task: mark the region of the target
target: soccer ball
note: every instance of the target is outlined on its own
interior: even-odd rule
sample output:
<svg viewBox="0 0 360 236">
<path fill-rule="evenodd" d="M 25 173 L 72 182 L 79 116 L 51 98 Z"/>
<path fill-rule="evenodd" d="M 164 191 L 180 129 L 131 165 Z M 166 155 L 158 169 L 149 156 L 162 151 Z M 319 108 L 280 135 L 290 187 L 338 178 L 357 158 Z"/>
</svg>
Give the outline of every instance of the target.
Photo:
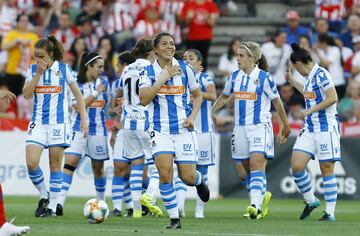
<svg viewBox="0 0 360 236">
<path fill-rule="evenodd" d="M 109 209 L 105 201 L 99 200 L 95 198 L 94 198 L 87 201 L 84 206 L 83 212 L 85 219 L 87 219 L 89 223 L 100 223 L 104 222 L 107 218 L 109 214 Z"/>
</svg>

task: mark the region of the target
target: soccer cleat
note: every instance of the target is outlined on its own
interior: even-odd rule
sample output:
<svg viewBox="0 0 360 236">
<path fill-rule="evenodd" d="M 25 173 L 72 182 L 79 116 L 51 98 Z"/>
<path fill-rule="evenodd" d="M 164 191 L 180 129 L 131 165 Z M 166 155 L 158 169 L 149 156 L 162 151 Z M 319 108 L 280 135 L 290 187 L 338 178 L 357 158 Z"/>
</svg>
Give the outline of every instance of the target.
<svg viewBox="0 0 360 236">
<path fill-rule="evenodd" d="M 142 214 L 142 210 L 136 210 L 136 209 L 133 211 L 132 218 L 139 219 L 143 217 Z"/>
<path fill-rule="evenodd" d="M 308 203 L 304 203 L 306 204 L 302 213 L 300 217 L 300 220 L 303 220 L 309 216 L 313 210 L 317 208 L 319 205 L 320 207 L 320 202 L 317 198 L 314 202 Z"/>
<path fill-rule="evenodd" d="M 272 196 L 271 192 L 267 191 L 266 190 L 262 204 L 262 217 L 266 217 L 268 215 L 269 209 L 269 203 L 272 198 Z"/>
<path fill-rule="evenodd" d="M 148 194 L 144 194 L 140 197 L 140 201 L 141 205 L 142 205 L 148 208 L 151 213 L 156 217 L 162 216 L 163 214 L 162 210 L 157 206 L 153 204 L 152 205 L 152 200 L 150 196 Z"/>
<path fill-rule="evenodd" d="M 203 209 L 196 209 L 195 212 L 195 218 L 200 219 L 204 219 L 205 218 Z"/>
<path fill-rule="evenodd" d="M 110 214 L 110 215 L 118 217 L 123 215 L 122 214 L 121 211 L 115 208 Z"/>
<path fill-rule="evenodd" d="M 147 216 L 145 215 L 149 214 L 150 211 L 148 207 L 142 205 L 142 216 Z"/>
<path fill-rule="evenodd" d="M 57 216 L 56 212 L 52 211 L 51 209 L 47 209 L 44 213 L 40 215 L 40 217 L 45 218 L 47 217 L 56 218 Z"/>
<path fill-rule="evenodd" d="M 126 216 L 125 214 L 124 217 L 132 217 L 133 213 L 133 209 L 131 208 L 130 208 L 126 210 L 127 212 Z"/>
<path fill-rule="evenodd" d="M 247 211 L 249 215 L 250 219 L 261 219 L 262 217 L 261 211 L 255 207 L 254 203 L 253 205 L 251 205 L 247 207 Z"/>
<path fill-rule="evenodd" d="M 335 215 L 331 215 L 324 211 L 324 213 L 323 217 L 318 220 L 320 221 L 336 221 Z"/>
<path fill-rule="evenodd" d="M 35 217 L 41 217 L 41 215 L 45 214 L 47 209 L 47 207 L 49 203 L 49 199 L 43 198 L 39 200 L 37 209 L 36 209 L 35 213 Z"/>
<path fill-rule="evenodd" d="M 164 227 L 166 229 L 181 229 L 180 219 L 169 219 L 171 220 L 170 224 Z"/>
<path fill-rule="evenodd" d="M 249 213 L 244 213 L 243 216 L 243 218 L 250 219 L 250 217 Z"/>
<path fill-rule="evenodd" d="M 30 227 L 28 226 L 16 226 L 12 224 L 12 220 L 9 224 L 9 222 L 4 223 L 0 229 L 0 235 L 3 236 L 14 236 L 27 234 L 30 230 Z"/>
<path fill-rule="evenodd" d="M 208 202 L 210 197 L 210 191 L 208 187 L 205 183 L 206 182 L 202 181 L 201 184 L 196 186 L 197 192 L 198 195 L 203 202 Z"/>
<path fill-rule="evenodd" d="M 63 216 L 63 206 L 61 204 L 57 204 L 56 211 L 56 215 L 59 216 Z"/>
</svg>

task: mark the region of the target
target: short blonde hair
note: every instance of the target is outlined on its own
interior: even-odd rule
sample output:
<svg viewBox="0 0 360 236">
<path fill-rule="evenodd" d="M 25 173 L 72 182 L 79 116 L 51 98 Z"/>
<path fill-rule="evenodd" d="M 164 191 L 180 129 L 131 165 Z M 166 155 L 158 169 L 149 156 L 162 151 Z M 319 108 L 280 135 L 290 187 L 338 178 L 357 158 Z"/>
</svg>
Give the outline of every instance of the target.
<svg viewBox="0 0 360 236">
<path fill-rule="evenodd" d="M 254 57 L 256 63 L 260 60 L 262 56 L 262 52 L 259 44 L 255 42 L 249 41 L 247 42 L 242 42 L 240 46 L 240 48 L 244 48 L 247 52 L 249 56 Z"/>
</svg>

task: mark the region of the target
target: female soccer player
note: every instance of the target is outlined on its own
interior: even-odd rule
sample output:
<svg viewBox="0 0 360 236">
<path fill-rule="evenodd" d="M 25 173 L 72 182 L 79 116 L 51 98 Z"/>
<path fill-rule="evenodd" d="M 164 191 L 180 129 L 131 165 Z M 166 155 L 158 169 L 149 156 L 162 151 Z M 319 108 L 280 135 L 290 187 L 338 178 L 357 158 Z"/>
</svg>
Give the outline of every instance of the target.
<svg viewBox="0 0 360 236">
<path fill-rule="evenodd" d="M 88 131 L 87 117 L 84 100 L 71 70 L 69 66 L 61 62 L 63 54 L 63 50 L 62 46 L 53 35 L 49 37 L 40 39 L 36 44 L 34 52 L 36 63 L 30 66 L 25 84 L 23 90 L 24 97 L 28 99 L 34 97 L 34 104 L 32 118 L 28 128 L 28 136 L 26 140 L 26 159 L 28 170 L 28 174 L 31 180 L 40 193 L 41 198 L 35 213 L 35 217 L 41 217 L 56 216 L 56 211 L 59 195 L 61 189 L 62 177 L 61 167 L 65 148 L 69 147 L 70 143 L 70 129 L 67 98 L 66 98 L 68 85 L 77 100 L 79 115 L 79 131 L 82 131 L 82 136 L 86 136 Z M 50 180 L 50 195 L 47 191 L 44 181 L 43 173 L 39 165 L 41 155 L 44 148 L 49 148 Z"/>
<path fill-rule="evenodd" d="M 251 219 L 259 219 L 267 214 L 267 205 L 262 208 L 262 204 L 266 190 L 266 176 L 265 172 L 267 160 L 274 158 L 274 147 L 272 121 L 272 116 L 270 110 L 271 102 L 272 102 L 282 121 L 282 129 L 279 134 L 279 143 L 284 143 L 290 133 L 290 128 L 286 116 L 284 108 L 275 84 L 269 73 L 261 69 L 265 67 L 264 63 L 264 59 L 259 45 L 253 42 L 243 42 L 237 52 L 238 65 L 240 69 L 232 73 L 228 79 L 223 92 L 214 104 L 212 109 L 213 114 L 223 107 L 231 96 L 234 98 L 235 116 L 235 124 L 232 143 L 233 158 L 237 161 L 241 161 L 248 173 L 249 178 L 250 196 L 251 205 L 247 207 L 247 211 Z"/>
<path fill-rule="evenodd" d="M 80 132 L 78 106 L 79 104 L 74 102 L 73 106 L 75 110 L 71 116 L 73 127 L 72 125 L 71 146 L 65 151 L 65 160 L 62 187 L 60 205 L 63 206 L 66 196 L 72 182 L 73 174 L 79 162 L 84 155 L 90 157 L 94 176 L 94 183 L 96 191 L 96 197 L 101 200 L 105 200 L 106 177 L 104 173 L 104 161 L 109 159 L 107 143 L 107 129 L 105 123 L 106 119 L 105 108 L 109 102 L 110 96 L 110 87 L 108 81 L 100 77 L 104 67 L 104 61 L 96 51 L 82 54 L 78 76 L 78 84 L 85 99 L 89 121 L 89 133 L 88 137 L 83 137 Z"/>
<path fill-rule="evenodd" d="M 293 84 L 296 89 L 304 95 L 306 106 L 306 110 L 301 112 L 301 117 L 305 122 L 304 127 L 300 133 L 293 148 L 291 163 L 294 180 L 304 197 L 306 204 L 300 218 L 302 220 L 308 217 L 314 209 L 320 206 L 320 202 L 315 196 L 312 187 L 311 179 L 305 168 L 309 161 L 317 156 L 320 163 L 320 167 L 323 177 L 323 186 L 326 205 L 325 215 L 319 220 L 326 221 L 335 221 L 335 209 L 337 197 L 337 183 L 334 168 L 335 162 L 341 160 L 340 141 L 340 136 L 336 104 L 338 99 L 333 80 L 328 71 L 324 68 L 313 62 L 310 53 L 296 44 L 291 44 L 293 51 L 290 57 L 291 62 L 293 66 L 305 79 L 304 85 L 294 79 L 291 73 L 286 73 L 286 79 Z"/>
<path fill-rule="evenodd" d="M 196 139 L 193 132 L 195 118 L 201 106 L 202 97 L 200 87 L 196 80 L 193 70 L 182 61 L 179 61 L 174 58 L 175 50 L 175 45 L 173 37 L 167 33 L 161 33 L 154 38 L 154 51 L 157 56 L 157 60 L 152 65 L 148 66 L 145 74 L 140 79 L 139 85 L 140 103 L 145 106 L 149 104 L 149 113 L 151 131 L 150 131 L 152 154 L 160 176 L 160 192 L 165 206 L 171 220 L 171 224 L 165 227 L 171 229 L 181 228 L 178 209 L 177 202 L 172 179 L 173 173 L 173 162 L 177 163 L 180 178 L 187 184 L 192 186 L 196 186 L 200 198 L 205 202 L 209 200 L 210 195 L 209 190 L 202 179 L 201 173 L 196 170 L 196 156 L 195 151 Z M 189 105 L 190 91 L 193 96 L 193 110 Z"/>
<path fill-rule="evenodd" d="M 213 121 L 211 115 L 211 102 L 216 100 L 216 88 L 214 83 L 211 77 L 205 73 L 201 72 L 203 59 L 201 54 L 199 50 L 194 49 L 190 49 L 185 52 L 184 56 L 184 60 L 194 68 L 196 75 L 196 77 L 199 82 L 203 99 L 200 110 L 196 117 L 195 122 L 195 126 L 197 130 L 198 152 L 198 159 L 196 167 L 201 174 L 205 184 L 208 184 L 208 166 L 215 165 L 215 156 L 214 147 L 215 143 L 214 128 Z M 198 196 L 196 203 L 195 218 L 204 218 L 204 203 Z"/>
</svg>

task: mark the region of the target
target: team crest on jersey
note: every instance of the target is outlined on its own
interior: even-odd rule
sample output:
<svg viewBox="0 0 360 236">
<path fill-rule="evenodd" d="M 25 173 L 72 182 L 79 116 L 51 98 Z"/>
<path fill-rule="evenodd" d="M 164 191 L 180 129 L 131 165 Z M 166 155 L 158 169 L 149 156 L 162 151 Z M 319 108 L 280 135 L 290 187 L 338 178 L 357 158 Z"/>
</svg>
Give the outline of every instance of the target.
<svg viewBox="0 0 360 236">
<path fill-rule="evenodd" d="M 60 71 L 56 71 L 55 74 L 55 76 L 60 77 Z"/>
<path fill-rule="evenodd" d="M 314 91 L 308 92 L 304 91 L 303 94 L 305 99 L 311 99 L 309 100 L 316 99 L 316 93 Z"/>
<path fill-rule="evenodd" d="M 257 93 L 253 92 L 247 92 L 242 91 L 238 92 L 234 92 L 234 99 L 243 100 L 250 100 L 252 101 L 257 100 Z"/>
<path fill-rule="evenodd" d="M 260 85 L 260 81 L 257 77 L 256 79 L 253 80 L 255 81 L 253 81 L 256 86 L 259 86 Z"/>
</svg>

